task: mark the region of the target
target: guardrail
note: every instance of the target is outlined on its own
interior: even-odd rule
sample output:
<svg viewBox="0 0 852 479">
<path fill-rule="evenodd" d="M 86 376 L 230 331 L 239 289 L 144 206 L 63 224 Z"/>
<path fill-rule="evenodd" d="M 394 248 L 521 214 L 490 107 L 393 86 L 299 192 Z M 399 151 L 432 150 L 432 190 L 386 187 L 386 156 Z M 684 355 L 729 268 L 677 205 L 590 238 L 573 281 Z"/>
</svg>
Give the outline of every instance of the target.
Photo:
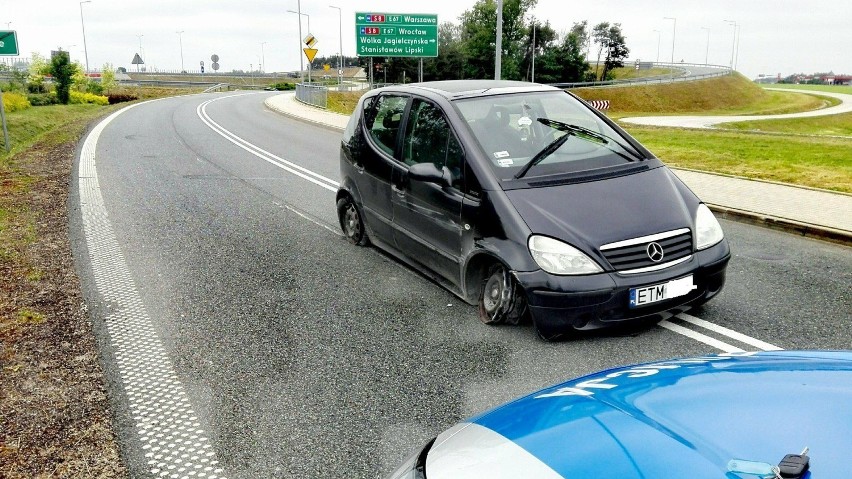
<svg viewBox="0 0 852 479">
<path fill-rule="evenodd" d="M 313 85 L 302 83 L 298 83 L 296 86 L 296 93 L 295 98 L 299 101 L 306 104 L 325 109 L 327 108 L 327 98 L 328 88 L 324 86 Z"/>
<path fill-rule="evenodd" d="M 685 63 L 653 63 L 653 67 L 666 68 L 670 68 L 673 70 L 679 70 L 680 74 L 667 74 L 641 78 L 593 82 L 581 82 L 553 83 L 549 85 L 561 88 L 598 88 L 620 86 L 624 86 L 636 84 L 671 83 L 675 82 L 690 81 L 723 76 L 732 74 L 733 70 L 728 66 Z M 692 74 L 691 70 L 697 68 L 715 70 L 696 75 Z"/>
</svg>

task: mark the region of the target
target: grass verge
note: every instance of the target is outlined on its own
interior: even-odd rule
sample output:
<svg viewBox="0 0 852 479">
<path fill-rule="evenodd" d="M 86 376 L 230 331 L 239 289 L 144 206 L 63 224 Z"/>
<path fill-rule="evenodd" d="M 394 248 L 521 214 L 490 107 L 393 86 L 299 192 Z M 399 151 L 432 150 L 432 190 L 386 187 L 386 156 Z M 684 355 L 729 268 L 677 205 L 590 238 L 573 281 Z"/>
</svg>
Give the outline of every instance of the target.
<svg viewBox="0 0 852 479">
<path fill-rule="evenodd" d="M 0 155 L 0 272 L 4 280 L 0 283 L 0 412 L 0 478 L 61 477 L 127 477 L 112 430 L 108 402 L 92 329 L 84 310 L 79 281 L 75 273 L 68 235 L 68 189 L 78 140 L 92 121 L 123 106 L 70 105 L 66 106 L 36 107 L 9 115 L 8 120 L 15 147 L 12 153 Z"/>
<path fill-rule="evenodd" d="M 844 113 L 846 114 L 831 115 L 820 117 L 778 120 L 767 120 L 725 123 L 717 127 L 739 130 L 747 130 L 763 132 L 769 132 L 785 134 L 805 135 L 847 136 L 852 138 L 852 113 Z"/>
<path fill-rule="evenodd" d="M 786 183 L 852 193 L 852 162 L 849 155 L 852 150 L 852 140 L 816 137 L 764 135 L 741 132 L 641 127 L 629 125 L 625 128 L 641 142 L 669 165 L 711 172 Z"/>
</svg>

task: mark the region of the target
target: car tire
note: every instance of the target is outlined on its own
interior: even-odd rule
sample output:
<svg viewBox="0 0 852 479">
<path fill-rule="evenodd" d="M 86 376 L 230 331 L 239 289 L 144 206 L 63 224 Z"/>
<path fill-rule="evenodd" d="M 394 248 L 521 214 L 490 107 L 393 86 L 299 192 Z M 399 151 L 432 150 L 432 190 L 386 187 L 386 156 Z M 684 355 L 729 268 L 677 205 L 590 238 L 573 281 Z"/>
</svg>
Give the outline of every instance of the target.
<svg viewBox="0 0 852 479">
<path fill-rule="evenodd" d="M 360 210 L 350 196 L 345 196 L 337 201 L 337 210 L 341 228 L 345 237 L 350 243 L 360 246 L 365 246 L 369 244 L 369 239 L 365 227 L 362 215 Z"/>
<path fill-rule="evenodd" d="M 479 319 L 485 324 L 492 325 L 504 323 L 517 324 L 527 316 L 527 304 L 525 295 L 505 266 L 500 263 L 495 263 L 486 269 L 486 273 L 483 278 L 480 290 L 478 303 Z"/>
</svg>

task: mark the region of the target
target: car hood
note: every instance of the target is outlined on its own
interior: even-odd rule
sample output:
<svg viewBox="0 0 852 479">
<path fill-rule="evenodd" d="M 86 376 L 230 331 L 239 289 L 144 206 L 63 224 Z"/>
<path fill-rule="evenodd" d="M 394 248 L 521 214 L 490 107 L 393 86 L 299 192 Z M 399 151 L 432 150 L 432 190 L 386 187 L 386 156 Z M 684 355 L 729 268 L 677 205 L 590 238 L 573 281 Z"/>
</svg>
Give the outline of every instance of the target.
<svg viewBox="0 0 852 479">
<path fill-rule="evenodd" d="M 673 477 L 706 478 L 755 478 L 730 472 L 731 460 L 763 462 L 775 466 L 787 454 L 799 454 L 805 446 L 810 447 L 810 469 L 814 479 L 849 477 L 848 451 L 852 450 L 849 432 L 852 414 L 852 352 L 769 352 L 729 354 L 659 362 L 605 371 L 545 389 L 474 418 L 440 435 L 428 455 L 426 472 L 430 479 L 480 477 L 617 477 L 621 479 Z"/>
<path fill-rule="evenodd" d="M 699 201 L 695 196 L 667 167 L 662 166 L 640 172 L 601 180 L 509 190 L 505 192 L 512 204 L 534 234 L 541 234 L 560 239 L 593 254 L 600 245 L 682 228 L 693 228 L 693 217 Z"/>
</svg>

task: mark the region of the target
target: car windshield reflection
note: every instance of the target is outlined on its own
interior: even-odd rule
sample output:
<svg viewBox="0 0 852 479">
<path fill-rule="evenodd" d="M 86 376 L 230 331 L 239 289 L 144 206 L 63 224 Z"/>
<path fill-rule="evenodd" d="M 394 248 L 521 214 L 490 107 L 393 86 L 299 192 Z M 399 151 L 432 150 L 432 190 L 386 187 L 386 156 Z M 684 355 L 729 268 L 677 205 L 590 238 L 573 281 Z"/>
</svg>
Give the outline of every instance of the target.
<svg viewBox="0 0 852 479">
<path fill-rule="evenodd" d="M 621 138 L 620 135 L 578 101 L 564 92 L 538 92 L 523 94 L 489 96 L 460 100 L 455 103 L 461 115 L 469 126 L 496 176 L 502 180 L 511 180 L 517 175 L 540 153 L 567 133 L 550 125 L 541 119 L 551 120 L 555 123 L 574 125 L 605 138 Z M 540 176 L 578 172 L 610 167 L 631 162 L 636 153 L 622 145 L 627 142 L 622 139 L 615 142 L 615 148 L 606 142 L 590 141 L 577 137 L 561 141 L 558 148 L 538 160 L 527 176 Z"/>
</svg>

